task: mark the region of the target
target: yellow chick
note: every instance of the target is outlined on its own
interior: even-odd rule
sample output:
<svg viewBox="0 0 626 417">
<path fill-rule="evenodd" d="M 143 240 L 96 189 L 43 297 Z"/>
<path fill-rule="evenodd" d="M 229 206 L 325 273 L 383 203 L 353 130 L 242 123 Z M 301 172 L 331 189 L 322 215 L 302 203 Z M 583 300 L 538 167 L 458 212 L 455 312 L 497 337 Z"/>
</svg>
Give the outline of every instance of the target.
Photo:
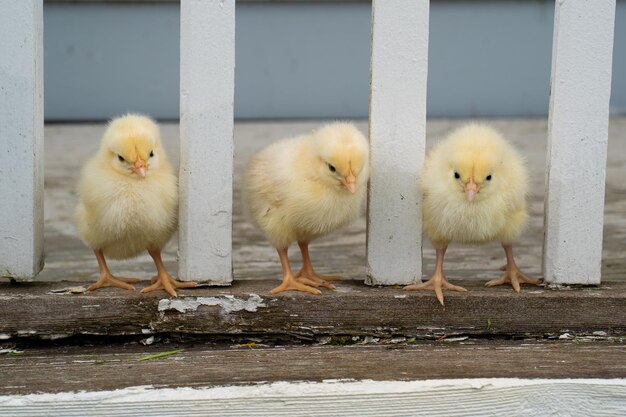
<svg viewBox="0 0 626 417">
<path fill-rule="evenodd" d="M 528 178 L 524 162 L 513 146 L 491 127 L 480 124 L 469 124 L 455 131 L 433 148 L 426 159 L 421 176 L 421 185 L 423 192 L 423 214 L 425 230 L 436 250 L 436 270 L 428 281 L 407 286 L 404 290 L 434 290 L 439 301 L 443 305 L 443 289 L 466 292 L 464 288 L 450 284 L 446 279 L 443 270 L 443 259 L 449 243 L 478 244 L 496 240 L 502 243 L 506 255 L 507 265 L 502 269 L 506 272 L 501 278 L 486 282 L 487 287 L 509 283 L 519 292 L 521 283 L 539 284 L 541 280 L 526 276 L 516 266 L 512 251 L 512 242 L 519 236 L 528 218 L 526 201 Z"/>
<path fill-rule="evenodd" d="M 79 201 L 74 215 L 79 234 L 84 243 L 93 249 L 99 264 L 100 276 L 97 282 L 89 287 L 90 291 L 103 287 L 113 286 L 133 290 L 130 284 L 140 281 L 134 278 L 123 278 L 112 275 L 107 266 L 105 255 L 114 259 L 122 259 L 135 256 L 146 249 L 156 264 L 157 274 L 152 280 L 153 284 L 141 291 L 146 292 L 163 289 L 172 297 L 176 296 L 175 288 L 195 287 L 195 282 L 178 282 L 168 274 L 161 259 L 161 250 L 177 228 L 178 198 L 177 180 L 167 159 L 161 143 L 159 129 L 154 121 L 144 116 L 130 114 L 112 120 L 104 134 L 99 151 L 84 166 L 78 186 Z"/>
<path fill-rule="evenodd" d="M 247 168 L 245 181 L 247 208 L 255 224 L 261 229 L 278 252 L 282 267 L 283 279 L 282 284 L 270 291 L 274 294 L 284 291 L 292 290 L 321 294 L 317 287 L 336 288 L 327 281 L 341 279 L 336 276 L 320 276 L 314 271 L 308 252 L 309 242 L 346 224 L 358 216 L 365 196 L 369 174 L 369 152 L 367 140 L 353 124 L 338 122 L 321 127 L 309 134 L 276 142 L 256 154 L 251 160 Z M 302 268 L 294 277 L 288 259 L 288 248 L 293 241 L 298 242 L 303 262 Z"/>
</svg>

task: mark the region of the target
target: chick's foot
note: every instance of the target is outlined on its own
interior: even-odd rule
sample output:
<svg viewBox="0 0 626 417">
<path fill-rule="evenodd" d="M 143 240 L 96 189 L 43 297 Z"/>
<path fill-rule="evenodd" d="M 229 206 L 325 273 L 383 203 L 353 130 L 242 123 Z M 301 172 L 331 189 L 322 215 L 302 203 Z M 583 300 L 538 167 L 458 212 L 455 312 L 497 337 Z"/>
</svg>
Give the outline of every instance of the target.
<svg viewBox="0 0 626 417">
<path fill-rule="evenodd" d="M 521 284 L 537 285 L 541 284 L 544 280 L 537 278 L 529 277 L 520 271 L 517 266 L 513 265 L 514 266 L 504 267 L 505 273 L 500 278 L 489 281 L 484 285 L 488 287 L 501 285 L 505 284 L 510 283 L 514 290 L 519 293 L 521 289 Z"/>
<path fill-rule="evenodd" d="M 100 275 L 99 280 L 95 283 L 88 287 L 88 291 L 93 291 L 99 288 L 108 287 L 112 286 L 133 291 L 136 289 L 130 284 L 141 281 L 139 279 L 135 278 L 116 277 L 112 275 L 109 269 L 102 249 L 94 249 L 94 253 L 98 262 Z"/>
<path fill-rule="evenodd" d="M 308 271 L 303 269 L 298 272 L 296 276 L 296 280 L 304 284 L 312 286 L 316 288 L 320 286 L 330 289 L 337 289 L 334 285 L 327 281 L 341 280 L 341 276 L 322 276 L 317 274 L 313 271 Z"/>
<path fill-rule="evenodd" d="M 176 289 L 181 288 L 192 288 L 197 286 L 197 282 L 185 281 L 179 281 L 172 277 L 169 273 L 165 272 L 160 274 L 156 276 L 151 279 L 152 285 L 149 286 L 143 289 L 140 293 L 145 293 L 159 290 L 163 290 L 168 293 L 172 297 L 177 297 Z"/>
<path fill-rule="evenodd" d="M 315 288 L 315 283 L 302 278 L 296 279 L 291 275 L 287 275 L 283 278 L 283 282 L 277 287 L 271 290 L 271 294 L 277 294 L 281 292 L 290 290 L 306 292 L 316 295 L 322 294 L 320 293 L 322 292 Z M 310 282 L 313 284 L 306 285 L 308 284 L 304 282 Z"/>
<path fill-rule="evenodd" d="M 517 266 L 514 259 L 512 246 L 511 244 L 503 243 L 502 245 L 505 252 L 507 263 L 500 269 L 506 273 L 499 278 L 490 281 L 485 284 L 485 286 L 490 287 L 510 283 L 515 291 L 519 293 L 521 289 L 521 284 L 525 284 L 536 285 L 540 284 L 544 281 L 541 279 L 529 277 L 522 273 Z"/>
<path fill-rule="evenodd" d="M 297 241 L 301 252 L 303 263 L 301 270 L 296 275 L 296 279 L 300 282 L 317 288 L 320 286 L 330 289 L 335 289 L 335 286 L 327 281 L 336 281 L 341 280 L 341 276 L 334 275 L 328 276 L 323 276 L 316 273 L 312 265 L 308 247 L 309 243 L 304 241 Z"/>
<path fill-rule="evenodd" d="M 192 288 L 197 286 L 197 282 L 187 281 L 179 281 L 173 278 L 167 271 L 162 261 L 160 249 L 151 249 L 147 251 L 153 259 L 154 262 L 157 269 L 157 275 L 151 279 L 151 285 L 143 289 L 140 293 L 146 293 L 162 289 L 172 297 L 177 297 L 176 288 Z"/>
<path fill-rule="evenodd" d="M 108 273 L 101 273 L 99 280 L 95 283 L 88 287 L 88 291 L 93 291 L 100 288 L 109 287 L 116 287 L 134 291 L 135 287 L 128 284 L 136 283 L 140 281 L 140 279 L 134 278 L 115 277 L 111 274 L 107 272 Z"/>
<path fill-rule="evenodd" d="M 412 284 L 404 287 L 404 291 L 430 290 L 434 291 L 437 298 L 441 305 L 444 305 L 443 289 L 452 291 L 463 292 L 467 291 L 465 288 L 451 284 L 447 280 L 443 274 L 435 273 L 428 281 L 421 283 Z"/>
</svg>

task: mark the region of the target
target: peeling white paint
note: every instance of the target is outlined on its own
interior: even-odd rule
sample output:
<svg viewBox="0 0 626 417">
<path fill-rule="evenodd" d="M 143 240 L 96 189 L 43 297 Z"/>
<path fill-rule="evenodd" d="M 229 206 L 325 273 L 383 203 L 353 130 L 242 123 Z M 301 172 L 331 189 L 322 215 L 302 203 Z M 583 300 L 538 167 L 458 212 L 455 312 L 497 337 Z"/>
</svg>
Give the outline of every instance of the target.
<svg viewBox="0 0 626 417">
<path fill-rule="evenodd" d="M 21 354 L 25 351 L 9 348 L 0 348 L 0 354 Z"/>
<path fill-rule="evenodd" d="M 155 338 L 154 336 L 150 336 L 150 337 L 141 340 L 140 343 L 147 346 L 153 344 L 155 340 Z"/>
<path fill-rule="evenodd" d="M 176 388 L 154 389 L 149 386 L 134 387 L 112 391 L 78 392 L 0 396 L 0 417 L 21 415 L 38 416 L 50 415 L 117 416 L 143 416 L 147 415 L 190 416 L 302 416 L 306 415 L 331 416 L 406 416 L 408 410 L 423 410 L 423 414 L 456 416 L 467 415 L 519 415 L 532 416 L 537 415 L 574 416 L 597 415 L 600 409 L 603 416 L 622 416 L 626 393 L 626 379 L 537 379 L 492 378 L 488 379 L 458 379 L 415 381 L 371 381 L 329 380 L 321 382 L 286 382 L 266 383 L 250 386 L 227 386 L 208 388 Z"/>
<path fill-rule="evenodd" d="M 259 307 L 266 307 L 266 305 L 261 297 L 256 294 L 249 294 L 248 300 L 238 298 L 232 295 L 226 295 L 218 297 L 190 297 L 171 299 L 160 299 L 158 306 L 158 311 L 162 314 L 168 310 L 175 310 L 184 313 L 197 310 L 201 306 L 219 306 L 222 312 L 226 314 L 243 310 L 250 312 L 256 312 Z"/>
<path fill-rule="evenodd" d="M 44 340 L 57 340 L 67 338 L 71 336 L 71 334 L 67 333 L 55 333 L 51 334 L 48 334 L 40 335 L 40 338 Z"/>
</svg>

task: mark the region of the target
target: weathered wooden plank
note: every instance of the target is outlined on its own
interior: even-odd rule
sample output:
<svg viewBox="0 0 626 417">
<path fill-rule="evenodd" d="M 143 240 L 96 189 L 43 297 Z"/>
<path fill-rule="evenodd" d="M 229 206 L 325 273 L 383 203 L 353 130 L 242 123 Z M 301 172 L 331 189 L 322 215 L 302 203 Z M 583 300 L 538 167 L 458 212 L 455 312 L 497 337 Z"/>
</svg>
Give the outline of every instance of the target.
<svg viewBox="0 0 626 417">
<path fill-rule="evenodd" d="M 544 226 L 545 232 L 543 267 L 546 282 L 577 284 L 599 284 L 601 279 L 602 240 L 607 154 L 609 103 L 611 84 L 613 37 L 616 1 L 591 2 L 584 0 L 556 1 L 553 49 L 549 124 L 548 137 L 545 218 Z"/>
<path fill-rule="evenodd" d="M 95 346 L 68 346 L 56 348 L 24 349 L 21 355 L 4 357 L 1 364 L 0 395 L 48 392 L 109 390 L 141 385 L 152 385 L 160 387 L 196 387 L 280 381 L 321 381 L 331 379 L 370 379 L 378 381 L 394 380 L 465 378 L 626 378 L 626 357 L 623 343 L 609 342 L 590 343 L 566 341 L 541 342 L 530 340 L 517 341 L 468 339 L 460 342 L 424 341 L 408 344 L 376 344 L 345 346 L 249 347 L 236 345 L 229 347 L 208 347 L 204 344 L 186 345 L 158 343 L 149 347 L 136 344 Z M 176 349 L 184 349 L 179 353 L 158 359 L 139 361 L 142 357 Z"/>
<path fill-rule="evenodd" d="M 374 0 L 372 16 L 371 88 L 370 105 L 370 119 L 371 177 L 369 186 L 367 236 L 367 284 L 374 285 L 406 284 L 422 279 L 422 256 L 421 193 L 418 186 L 418 180 L 425 153 L 426 111 L 426 90 L 428 59 L 429 19 L 429 1 L 401 0 L 392 1 Z"/>
<path fill-rule="evenodd" d="M 30 280 L 43 269 L 43 222 L 43 180 L 43 8 L 41 0 L 1 0 L 0 5 L 0 85 L 0 197 L 0 277 L 9 277 L 19 280 Z"/>
<path fill-rule="evenodd" d="M 179 279 L 204 281 L 217 285 L 229 285 L 232 279 L 233 111 L 234 94 L 235 0 L 181 0 L 181 46 L 180 67 L 181 79 L 180 102 L 181 111 L 180 194 Z"/>
<path fill-rule="evenodd" d="M 159 294 L 146 295 L 114 289 L 105 289 L 83 295 L 51 295 L 48 290 L 63 287 L 64 283 L 46 284 L 0 285 L 0 337 L 18 336 L 57 338 L 77 334 L 118 335 L 139 335 L 149 333 L 172 333 L 214 335 L 269 334 L 308 338 L 330 335 L 414 336 L 429 337 L 446 334 L 491 335 L 536 335 L 606 331 L 613 334 L 626 332 L 626 282 L 612 282 L 600 288 L 588 288 L 563 291 L 524 288 L 519 296 L 509 288 L 485 288 L 480 281 L 458 281 L 470 290 L 466 293 L 448 293 L 444 309 L 430 292 L 407 293 L 395 288 L 370 288 L 359 282 L 339 282 L 337 291 L 326 291 L 318 297 L 295 293 L 273 296 L 268 293 L 275 284 L 274 280 L 237 281 L 230 290 L 207 288 L 180 291 L 179 299 L 171 300 Z"/>
<path fill-rule="evenodd" d="M 499 416 L 504 415 L 585 417 L 590 415 L 623 416 L 626 382 L 622 380 L 600 379 L 533 379 L 461 379 L 420 381 L 342 381 L 259 384 L 250 386 L 218 387 L 199 389 L 181 388 L 177 389 L 140 387 L 112 391 L 47 394 L 0 397 L 0 416 L 73 416 L 90 417 L 94 416 L 125 417 L 152 415 L 196 417 L 219 416 L 257 416 L 276 417 L 331 416 L 398 417 L 410 415 L 457 416 Z"/>
</svg>

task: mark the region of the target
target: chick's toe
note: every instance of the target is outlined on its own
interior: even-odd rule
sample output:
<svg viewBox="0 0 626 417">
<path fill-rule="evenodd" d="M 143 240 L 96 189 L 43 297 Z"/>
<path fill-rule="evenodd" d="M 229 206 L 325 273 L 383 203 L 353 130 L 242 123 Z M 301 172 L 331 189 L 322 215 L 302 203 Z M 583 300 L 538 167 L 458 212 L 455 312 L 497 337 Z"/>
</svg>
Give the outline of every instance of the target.
<svg viewBox="0 0 626 417">
<path fill-rule="evenodd" d="M 434 291 L 439 302 L 444 305 L 443 289 L 452 291 L 463 292 L 467 291 L 465 288 L 452 284 L 448 282 L 444 275 L 435 273 L 427 282 L 412 284 L 404 287 L 404 291 L 429 290 Z"/>
<path fill-rule="evenodd" d="M 503 247 L 506 256 L 507 262 L 500 270 L 505 271 L 504 275 L 497 279 L 492 280 L 486 283 L 485 286 L 490 287 L 510 283 L 515 291 L 518 293 L 521 291 L 521 284 L 539 285 L 544 281 L 541 279 L 529 277 L 520 271 L 515 262 L 513 254 L 513 249 L 511 244 L 503 243 Z"/>
<path fill-rule="evenodd" d="M 506 273 L 499 278 L 489 281 L 484 285 L 488 287 L 501 285 L 509 283 L 518 294 L 521 290 L 521 284 L 537 285 L 541 284 L 544 280 L 537 278 L 529 277 L 523 273 L 516 267 L 510 268 L 505 268 Z"/>
<path fill-rule="evenodd" d="M 193 288 L 197 286 L 196 282 L 179 281 L 172 277 L 169 273 L 165 272 L 158 275 L 152 278 L 152 284 L 141 291 L 141 293 L 145 293 L 159 290 L 163 290 L 167 292 L 171 297 L 177 297 L 176 289 L 181 288 Z"/>
<path fill-rule="evenodd" d="M 271 290 L 271 294 L 277 294 L 281 292 L 288 291 L 292 290 L 297 291 L 307 292 L 318 296 L 321 292 L 313 286 L 304 283 L 290 275 L 288 275 L 283 278 L 283 282 L 277 287 Z M 311 284 L 314 285 L 314 283 Z"/>
<path fill-rule="evenodd" d="M 88 287 L 88 291 L 93 291 L 100 288 L 109 287 L 116 287 L 134 291 L 135 287 L 129 284 L 140 282 L 140 279 L 134 278 L 130 278 L 116 277 L 109 273 L 103 273 L 97 282 Z"/>
<path fill-rule="evenodd" d="M 335 289 L 336 287 L 330 283 L 320 279 L 316 280 L 312 279 L 302 276 L 297 276 L 295 279 L 296 281 L 301 283 L 315 288 L 322 287 L 330 289 Z"/>
</svg>

